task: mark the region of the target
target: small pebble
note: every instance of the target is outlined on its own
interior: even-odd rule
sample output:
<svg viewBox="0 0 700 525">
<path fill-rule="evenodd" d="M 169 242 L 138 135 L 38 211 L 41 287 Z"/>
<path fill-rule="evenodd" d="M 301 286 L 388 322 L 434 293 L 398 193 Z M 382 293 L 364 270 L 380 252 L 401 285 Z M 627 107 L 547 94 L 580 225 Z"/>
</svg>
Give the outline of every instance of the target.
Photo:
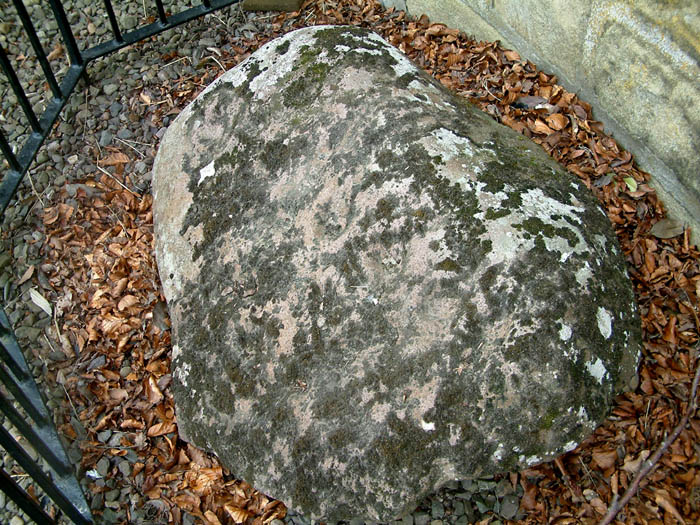
<svg viewBox="0 0 700 525">
<path fill-rule="evenodd" d="M 133 137 L 133 132 L 130 130 L 126 128 L 121 128 L 117 133 L 117 137 L 123 140 L 129 139 Z"/>
<path fill-rule="evenodd" d="M 103 147 L 104 147 L 108 146 L 111 142 L 113 138 L 113 136 L 111 132 L 107 130 L 103 130 L 100 135 L 99 141 L 99 145 Z"/>
<path fill-rule="evenodd" d="M 128 461 L 124 460 L 123 460 L 119 463 L 118 468 L 119 470 L 125 478 L 129 477 L 131 473 L 131 466 Z"/>
<path fill-rule="evenodd" d="M 104 86 L 103 90 L 105 94 L 105 95 L 110 96 L 114 94 L 118 89 L 118 85 L 116 84 L 108 84 Z"/>
<path fill-rule="evenodd" d="M 120 495 L 120 490 L 116 489 L 113 489 L 105 493 L 105 502 L 112 502 L 117 501 Z"/>
<path fill-rule="evenodd" d="M 437 501 L 434 501 L 431 506 L 431 516 L 435 519 L 439 519 L 443 518 L 445 514 L 445 510 L 444 506 L 441 502 Z"/>
<path fill-rule="evenodd" d="M 62 352 L 56 351 L 52 351 L 48 353 L 48 358 L 53 361 L 56 362 L 64 361 L 67 359 L 66 355 Z"/>
<path fill-rule="evenodd" d="M 514 494 L 510 494 L 505 496 L 501 502 L 500 514 L 503 518 L 508 519 L 513 519 L 518 511 L 519 505 L 519 498 Z"/>
<path fill-rule="evenodd" d="M 118 103 L 119 102 L 115 102 L 110 105 L 109 110 L 113 118 L 114 117 L 118 117 L 123 107 L 122 104 Z"/>
<path fill-rule="evenodd" d="M 109 524 L 116 523 L 119 519 L 116 512 L 110 508 L 106 508 L 103 513 L 102 517 L 104 522 Z"/>
<path fill-rule="evenodd" d="M 426 513 L 421 512 L 414 514 L 414 521 L 415 525 L 427 525 L 430 520 L 430 516 Z"/>
<path fill-rule="evenodd" d="M 110 463 L 108 458 L 104 457 L 102 457 L 98 462 L 96 466 L 97 471 L 102 477 L 106 477 L 109 471 L 110 467 Z"/>
</svg>

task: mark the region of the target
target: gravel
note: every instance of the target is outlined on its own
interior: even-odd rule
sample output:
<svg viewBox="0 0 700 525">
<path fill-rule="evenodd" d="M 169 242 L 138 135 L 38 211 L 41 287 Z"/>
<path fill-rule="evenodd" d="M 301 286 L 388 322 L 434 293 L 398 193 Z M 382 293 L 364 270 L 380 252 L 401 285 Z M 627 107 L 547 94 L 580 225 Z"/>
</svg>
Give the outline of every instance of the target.
<svg viewBox="0 0 700 525">
<path fill-rule="evenodd" d="M 50 406 L 58 412 L 70 410 L 63 388 L 44 381 L 49 365 L 53 369 L 65 361 L 72 348 L 63 349 L 52 346 L 46 336 L 54 329 L 52 320 L 31 301 L 29 289 L 50 290 L 40 253 L 41 237 L 36 235 L 42 209 L 52 194 L 65 185 L 70 196 L 80 189 L 93 191 L 79 182 L 87 176 L 98 176 L 93 151 L 114 147 L 128 152 L 134 161 L 128 168 L 134 188 L 148 192 L 155 147 L 166 128 L 154 126 L 149 117 L 153 107 L 133 102 L 140 92 L 156 91 L 165 82 L 195 74 L 198 64 L 217 54 L 211 49 L 226 49 L 238 37 L 265 30 L 269 17 L 254 13 L 241 14 L 235 6 L 160 35 L 137 49 L 130 47 L 93 63 L 88 67 L 89 85 L 80 85 L 67 104 L 52 135 L 47 139 L 15 199 L 4 215 L 0 240 L 0 292 L 6 312 L 24 349 L 33 348 L 29 364 Z M 413 513 L 399 521 L 404 525 L 472 524 L 495 512 L 505 519 L 517 519 L 522 487 L 513 488 L 509 480 L 488 479 L 453 482 L 437 493 L 426 498 Z M 126 518 L 118 502 L 129 502 L 136 520 L 145 523 L 160 512 L 156 502 L 149 502 L 128 490 L 119 490 L 109 475 L 129 476 L 136 457 L 126 456 L 114 465 L 104 457 L 93 467 L 101 478 L 93 481 L 104 491 L 87 497 L 92 509 L 103 511 L 102 523 L 118 523 Z M 21 24 L 9 2 L 0 4 L 0 43 L 7 51 L 37 113 L 41 113 L 49 100 L 36 77 L 40 70 L 32 50 L 21 31 Z M 82 46 L 93 45 L 107 38 L 108 27 L 100 5 L 90 0 L 66 0 L 65 5 L 69 20 Z M 0 128 L 11 144 L 23 143 L 29 132 L 27 121 L 17 107 L 17 100 L 3 77 L 0 81 Z M 48 53 L 56 50 L 57 28 L 46 3 L 39 0 L 24 0 L 36 24 L 40 39 Z M 155 8 L 146 6 L 140 1 L 129 0 L 115 5 L 118 18 L 126 29 L 143 24 L 146 17 L 155 15 Z M 15 525 L 32 522 L 0 491 L 0 522 Z M 78 442 L 87 435 L 83 426 L 73 414 L 69 420 L 79 439 L 66 448 L 70 461 L 78 465 L 82 457 Z M 56 51 L 51 63 L 59 83 L 68 69 L 66 55 Z M 271 525 L 312 525 L 311 521 L 291 510 L 284 521 L 274 520 Z M 96 438 L 111 447 L 119 443 L 121 432 L 102 431 Z M 189 6 L 189 2 L 176 0 L 167 6 L 173 14 Z M 11 458 L 3 456 L 0 461 L 7 472 L 19 472 Z M 176 50 L 186 59 L 163 63 L 162 57 Z M 35 276 L 20 285 L 19 279 L 33 265 Z M 183 524 L 197 523 L 197 519 L 184 512 Z M 88 485 L 87 472 L 78 472 L 83 488 Z M 26 487 L 31 480 L 19 475 L 19 484 Z M 120 374 L 128 375 L 131 369 L 125 365 Z M 99 357 L 88 368 L 100 367 Z M 350 525 L 361 525 L 363 520 L 351 520 Z"/>
</svg>

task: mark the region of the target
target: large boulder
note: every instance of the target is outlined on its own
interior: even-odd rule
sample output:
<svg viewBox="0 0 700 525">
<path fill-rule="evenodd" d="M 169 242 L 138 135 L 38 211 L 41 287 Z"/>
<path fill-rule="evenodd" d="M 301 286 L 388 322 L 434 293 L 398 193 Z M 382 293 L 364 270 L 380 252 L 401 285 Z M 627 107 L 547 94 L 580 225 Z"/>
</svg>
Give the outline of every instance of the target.
<svg viewBox="0 0 700 525">
<path fill-rule="evenodd" d="M 527 139 L 498 124 L 438 84 L 376 34 L 358 28 L 321 26 L 296 31 L 268 44 L 208 87 L 170 126 L 159 148 L 153 179 L 157 258 L 174 328 L 173 388 L 181 437 L 215 453 L 234 474 L 314 519 L 336 520 L 353 517 L 385 522 L 411 510 L 422 497 L 449 481 L 530 466 L 575 448 L 607 415 L 614 396 L 635 381 L 641 332 L 630 283 L 610 224 L 589 191 Z"/>
</svg>

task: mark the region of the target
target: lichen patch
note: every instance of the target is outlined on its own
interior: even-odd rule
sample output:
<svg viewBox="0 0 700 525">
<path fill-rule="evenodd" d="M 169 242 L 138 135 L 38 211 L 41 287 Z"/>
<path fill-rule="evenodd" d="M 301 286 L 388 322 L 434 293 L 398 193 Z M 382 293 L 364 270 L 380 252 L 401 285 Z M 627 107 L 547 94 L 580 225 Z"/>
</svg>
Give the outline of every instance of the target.
<svg viewBox="0 0 700 525">
<path fill-rule="evenodd" d="M 612 315 L 606 309 L 602 307 L 598 307 L 596 315 L 598 329 L 602 336 L 607 340 L 612 336 Z"/>
<path fill-rule="evenodd" d="M 214 160 L 200 170 L 200 176 L 198 184 L 202 184 L 207 178 L 214 176 L 216 172 L 215 169 Z"/>
<path fill-rule="evenodd" d="M 596 358 L 595 362 L 589 362 L 585 364 L 586 368 L 591 375 L 601 384 L 603 383 L 603 380 L 607 378 L 608 374 L 607 370 L 604 364 L 600 358 Z"/>
</svg>

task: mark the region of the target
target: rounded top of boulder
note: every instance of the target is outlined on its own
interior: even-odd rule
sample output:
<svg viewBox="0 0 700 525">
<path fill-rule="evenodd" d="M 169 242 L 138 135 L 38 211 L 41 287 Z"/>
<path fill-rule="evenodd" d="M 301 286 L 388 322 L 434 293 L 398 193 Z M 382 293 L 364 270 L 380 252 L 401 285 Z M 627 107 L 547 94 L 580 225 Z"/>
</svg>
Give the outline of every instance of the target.
<svg viewBox="0 0 700 525">
<path fill-rule="evenodd" d="M 529 466 L 573 449 L 606 416 L 614 396 L 635 379 L 641 333 L 630 284 L 609 221 L 587 189 L 527 139 L 498 124 L 430 78 L 401 53 L 372 32 L 360 28 L 319 26 L 293 32 L 269 43 L 208 87 L 171 125 L 161 143 L 153 173 L 156 255 L 174 328 L 174 390 L 180 434 L 198 446 L 212 450 L 235 475 L 315 519 L 335 520 L 359 517 L 375 521 L 393 520 L 447 481 Z"/>
</svg>

